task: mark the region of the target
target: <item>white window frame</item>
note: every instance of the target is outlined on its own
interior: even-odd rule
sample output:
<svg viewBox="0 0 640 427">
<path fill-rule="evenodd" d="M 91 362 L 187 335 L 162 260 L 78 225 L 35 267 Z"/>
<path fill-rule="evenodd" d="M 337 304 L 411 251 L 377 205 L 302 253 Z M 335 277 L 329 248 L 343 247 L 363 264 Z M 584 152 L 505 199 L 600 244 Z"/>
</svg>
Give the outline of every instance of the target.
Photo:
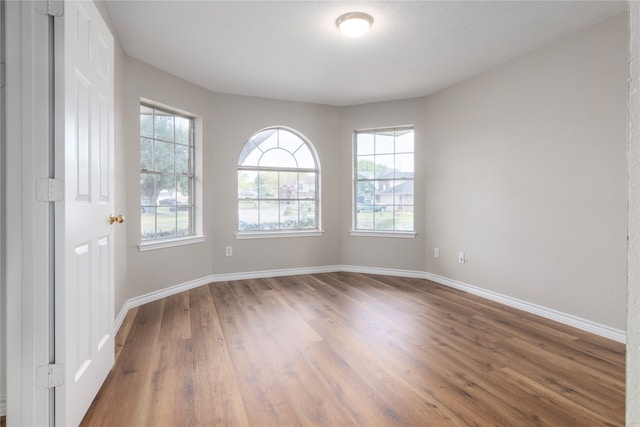
<svg viewBox="0 0 640 427">
<path fill-rule="evenodd" d="M 295 172 L 312 172 L 316 174 L 315 200 L 316 228 L 310 229 L 291 229 L 269 230 L 240 230 L 239 215 L 237 226 L 236 239 L 252 239 L 275 238 L 304 237 L 316 237 L 321 236 L 325 233 L 322 229 L 321 200 L 321 167 L 319 157 L 312 143 L 299 131 L 290 127 L 277 125 L 264 128 L 257 131 L 248 139 L 243 146 L 242 151 L 244 151 L 245 147 L 251 140 L 255 136 L 262 132 L 274 129 L 287 131 L 295 135 L 303 141 L 310 151 L 315 163 L 315 169 L 297 168 L 293 169 L 284 167 L 268 168 L 270 167 L 247 167 L 240 165 L 240 158 L 237 167 L 237 171 L 245 170 L 252 171 L 272 171 Z M 243 199 L 237 197 L 238 204 Z M 278 201 L 281 199 L 273 199 Z M 258 198 L 255 200 L 262 200 Z"/>
<path fill-rule="evenodd" d="M 180 236 L 147 240 L 141 240 L 141 223 L 138 219 L 139 235 L 139 241 L 138 248 L 141 252 L 204 242 L 206 237 L 203 231 L 202 186 L 201 178 L 202 174 L 202 118 L 196 114 L 144 98 L 140 98 L 139 106 L 146 106 L 161 110 L 164 112 L 191 119 L 193 124 L 192 133 L 193 153 L 192 166 L 192 187 L 191 192 L 192 220 L 192 234 L 184 236 Z M 138 195 L 138 206 L 137 213 L 141 216 L 141 194 Z M 140 134 L 138 134 L 138 147 L 140 143 Z M 138 169 L 141 173 L 139 166 L 140 162 L 138 160 Z"/>
<path fill-rule="evenodd" d="M 394 238 L 415 238 L 416 234 L 415 199 L 415 125 L 402 125 L 400 126 L 394 126 L 375 128 L 361 129 L 353 131 L 352 142 L 352 148 L 353 152 L 352 159 L 352 207 L 351 211 L 352 223 L 351 228 L 349 231 L 350 235 L 356 237 L 371 237 Z M 358 213 L 357 208 L 358 202 L 357 198 L 358 192 L 357 190 L 359 181 L 357 177 L 358 151 L 357 153 L 357 137 L 359 133 L 392 131 L 405 130 L 411 129 L 414 133 L 414 144 L 412 153 L 414 157 L 413 173 L 414 175 L 411 179 L 414 183 L 414 191 L 413 195 L 414 199 L 413 210 L 414 215 L 413 222 L 413 230 L 390 230 L 360 229 L 356 228 L 357 218 Z M 398 154 L 394 150 L 394 155 Z"/>
</svg>

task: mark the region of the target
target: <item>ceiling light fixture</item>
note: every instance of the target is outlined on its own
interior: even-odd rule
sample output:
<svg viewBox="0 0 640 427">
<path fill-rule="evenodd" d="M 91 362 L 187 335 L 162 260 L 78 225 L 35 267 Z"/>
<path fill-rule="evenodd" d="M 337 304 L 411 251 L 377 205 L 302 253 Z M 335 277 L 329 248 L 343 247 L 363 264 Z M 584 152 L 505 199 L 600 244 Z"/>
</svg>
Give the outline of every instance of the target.
<svg viewBox="0 0 640 427">
<path fill-rule="evenodd" d="M 365 34 L 373 23 L 373 18 L 368 14 L 360 12 L 351 12 L 342 15 L 336 19 L 336 25 L 345 36 L 352 37 L 359 37 Z"/>
</svg>

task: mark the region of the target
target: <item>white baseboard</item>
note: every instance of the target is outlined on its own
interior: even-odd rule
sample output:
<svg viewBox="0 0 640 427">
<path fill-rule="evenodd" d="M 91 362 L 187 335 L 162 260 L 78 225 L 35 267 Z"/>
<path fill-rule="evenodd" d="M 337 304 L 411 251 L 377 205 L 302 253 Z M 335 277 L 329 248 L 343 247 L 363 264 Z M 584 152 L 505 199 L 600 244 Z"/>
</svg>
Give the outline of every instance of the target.
<svg viewBox="0 0 640 427">
<path fill-rule="evenodd" d="M 285 276 L 323 273 L 341 271 L 341 266 L 324 266 L 322 267 L 316 267 L 285 269 L 268 270 L 239 273 L 233 273 L 210 275 L 203 278 L 197 279 L 170 287 L 127 300 L 115 320 L 114 325 L 114 334 L 117 334 L 128 311 L 133 308 L 154 301 L 192 289 L 211 283 L 226 281 L 254 279 L 261 278 Z"/>
<path fill-rule="evenodd" d="M 0 416 L 6 416 L 6 396 L 2 395 L 4 396 L 0 396 Z"/>
<path fill-rule="evenodd" d="M 460 290 L 549 319 L 626 344 L 626 332 L 603 325 L 572 315 L 514 298 L 458 281 L 426 272 L 419 271 L 344 265 L 328 266 L 287 269 L 269 270 L 239 273 L 217 274 L 187 282 L 127 300 L 115 320 L 114 333 L 118 331 L 128 311 L 132 308 L 214 282 L 309 274 L 344 271 L 349 272 L 395 276 L 427 279 L 446 286 Z"/>
<path fill-rule="evenodd" d="M 340 267 L 340 271 L 359 273 L 383 275 L 404 277 L 417 278 L 424 278 L 424 272 L 409 270 L 392 269 L 375 267 L 366 267 L 358 266 L 344 265 Z"/>
<path fill-rule="evenodd" d="M 433 274 L 425 272 L 423 277 L 434 282 L 473 294 L 499 303 L 525 311 L 549 319 L 601 336 L 623 343 L 626 343 L 626 332 L 616 329 L 572 315 L 514 298 L 458 281 Z"/>
</svg>

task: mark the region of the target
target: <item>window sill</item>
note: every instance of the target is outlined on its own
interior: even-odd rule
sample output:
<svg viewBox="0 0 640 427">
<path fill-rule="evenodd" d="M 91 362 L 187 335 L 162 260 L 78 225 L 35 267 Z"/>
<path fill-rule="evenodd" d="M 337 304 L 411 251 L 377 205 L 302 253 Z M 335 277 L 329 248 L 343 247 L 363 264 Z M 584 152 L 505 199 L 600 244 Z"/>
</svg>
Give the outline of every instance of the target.
<svg viewBox="0 0 640 427">
<path fill-rule="evenodd" d="M 190 236 L 188 237 L 154 241 L 141 243 L 138 246 L 139 251 L 142 252 L 173 247 L 186 245 L 200 243 L 204 242 L 206 236 L 202 235 L 196 236 Z"/>
<path fill-rule="evenodd" d="M 297 231 L 275 231 L 253 232 L 236 232 L 236 239 L 252 239 L 275 238 L 303 237 L 318 237 L 324 234 L 324 230 L 317 230 L 301 231 L 295 230 Z"/>
<path fill-rule="evenodd" d="M 395 238 L 406 238 L 411 239 L 415 238 L 417 233 L 412 231 L 387 231 L 365 230 L 350 230 L 350 235 L 357 237 L 372 237 Z"/>
</svg>

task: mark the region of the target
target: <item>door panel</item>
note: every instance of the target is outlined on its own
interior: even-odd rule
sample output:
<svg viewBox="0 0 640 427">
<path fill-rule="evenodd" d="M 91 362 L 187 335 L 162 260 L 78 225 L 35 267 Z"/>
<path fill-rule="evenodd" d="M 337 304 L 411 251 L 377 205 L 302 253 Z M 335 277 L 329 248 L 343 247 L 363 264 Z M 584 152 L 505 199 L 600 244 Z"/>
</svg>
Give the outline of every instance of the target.
<svg viewBox="0 0 640 427">
<path fill-rule="evenodd" d="M 56 388 L 56 425 L 78 425 L 113 365 L 114 355 L 113 312 L 114 248 L 113 242 L 114 230 L 108 219 L 113 212 L 113 117 L 114 93 L 113 70 L 113 38 L 92 1 L 65 1 L 64 16 L 56 19 L 56 123 L 61 132 L 57 135 L 56 150 L 56 165 L 65 183 L 65 200 L 56 207 L 56 362 L 65 364 L 65 381 L 63 386 Z"/>
</svg>

